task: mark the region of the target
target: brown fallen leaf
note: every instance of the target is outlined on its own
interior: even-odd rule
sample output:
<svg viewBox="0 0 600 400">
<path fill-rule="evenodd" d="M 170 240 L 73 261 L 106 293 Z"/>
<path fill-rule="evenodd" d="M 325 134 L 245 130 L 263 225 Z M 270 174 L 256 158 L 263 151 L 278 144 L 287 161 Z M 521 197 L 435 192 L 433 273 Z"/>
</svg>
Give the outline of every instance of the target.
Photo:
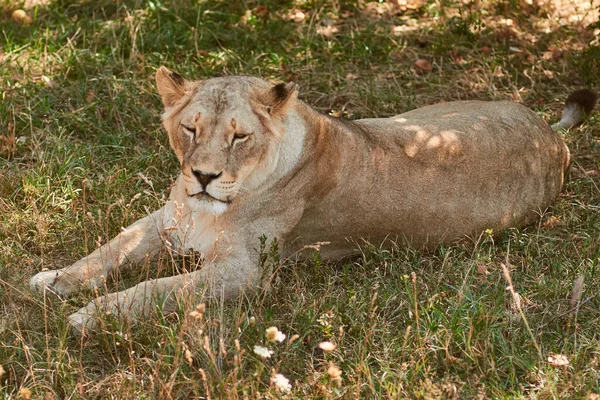
<svg viewBox="0 0 600 400">
<path fill-rule="evenodd" d="M 571 309 L 575 312 L 578 305 L 578 304 L 581 299 L 581 295 L 583 291 L 584 277 L 585 276 L 581 275 L 574 281 L 573 286 L 570 303 Z"/>
<path fill-rule="evenodd" d="M 542 53 L 542 59 L 545 60 L 549 60 L 553 59 L 553 52 L 549 51 Z"/>
<path fill-rule="evenodd" d="M 371 17 L 379 17 L 385 14 L 389 14 L 392 8 L 393 8 L 391 4 L 387 3 L 382 3 L 373 1 L 365 4 L 363 11 L 364 14 Z"/>
<path fill-rule="evenodd" d="M 430 62 L 424 59 L 418 59 L 415 63 L 415 65 L 419 71 L 425 72 L 429 72 L 432 70 L 432 66 Z"/>
<path fill-rule="evenodd" d="M 425 5 L 426 5 L 426 1 L 422 0 L 393 0 L 392 2 L 392 6 L 402 12 L 409 10 L 415 10 Z"/>
<path fill-rule="evenodd" d="M 254 15 L 261 18 L 266 16 L 268 14 L 268 10 L 266 6 L 262 5 L 259 5 L 252 10 Z"/>
<path fill-rule="evenodd" d="M 85 92 L 85 98 L 87 102 L 91 102 L 95 100 L 96 96 L 94 92 L 95 91 L 89 90 Z"/>
<path fill-rule="evenodd" d="M 340 30 L 338 28 L 332 25 L 328 25 L 330 26 L 321 26 L 316 29 L 317 33 L 328 38 L 332 36 Z"/>
</svg>

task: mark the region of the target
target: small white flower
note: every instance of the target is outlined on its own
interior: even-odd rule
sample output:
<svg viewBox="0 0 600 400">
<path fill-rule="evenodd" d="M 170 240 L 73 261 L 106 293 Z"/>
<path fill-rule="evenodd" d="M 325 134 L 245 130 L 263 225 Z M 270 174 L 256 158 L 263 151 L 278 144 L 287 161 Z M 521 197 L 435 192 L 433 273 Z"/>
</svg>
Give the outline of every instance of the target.
<svg viewBox="0 0 600 400">
<path fill-rule="evenodd" d="M 291 385 L 288 380 L 284 375 L 280 374 L 276 374 L 272 379 L 273 382 L 276 386 L 281 392 L 287 392 L 291 391 Z"/>
<path fill-rule="evenodd" d="M 283 342 L 287 336 L 280 331 L 279 331 L 277 327 L 274 326 L 267 329 L 266 330 L 267 341 L 272 342 L 278 341 L 276 342 Z"/>
<path fill-rule="evenodd" d="M 270 358 L 273 353 L 273 351 L 265 347 L 255 345 L 253 349 L 254 353 L 258 355 L 263 358 Z"/>
<path fill-rule="evenodd" d="M 321 348 L 325 353 L 329 353 L 335 350 L 337 346 L 333 343 L 328 341 L 324 341 L 319 344 L 319 348 Z"/>
</svg>

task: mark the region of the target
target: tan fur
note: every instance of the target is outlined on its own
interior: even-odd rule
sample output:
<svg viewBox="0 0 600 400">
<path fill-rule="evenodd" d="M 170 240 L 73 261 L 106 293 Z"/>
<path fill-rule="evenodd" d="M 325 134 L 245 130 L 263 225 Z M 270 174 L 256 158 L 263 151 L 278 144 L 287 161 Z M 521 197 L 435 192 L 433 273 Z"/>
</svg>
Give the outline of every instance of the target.
<svg viewBox="0 0 600 400">
<path fill-rule="evenodd" d="M 206 254 L 203 268 L 192 273 L 140 283 L 132 289 L 98 298 L 69 318 L 77 329 L 96 327 L 96 311 L 126 312 L 133 316 L 146 316 L 156 293 L 165 299 L 165 310 L 173 309 L 179 296 L 206 289 L 209 296 L 235 297 L 241 290 L 251 293 L 260 287 L 262 272 L 258 267 L 259 236 L 278 240 L 283 257 L 319 240 L 332 243 L 321 250 L 324 258 L 336 258 L 356 252 L 356 242 L 364 239 L 376 243 L 399 241 L 418 247 L 432 247 L 489 229 L 496 231 L 529 223 L 554 202 L 560 191 L 570 155 L 560 136 L 531 110 L 511 102 L 451 102 L 420 108 L 391 118 L 344 121 L 319 114 L 298 99 L 296 85 L 274 85 L 253 77 L 227 77 L 198 82 L 184 81 L 163 67 L 157 73 L 157 85 L 165 105 L 164 124 L 182 169 L 165 207 L 131 226 L 106 245 L 74 265 L 59 271 L 43 272 L 32 278 L 31 286 L 68 295 L 84 287 L 97 287 L 127 260 L 134 264 L 156 254 L 164 243 L 177 249 L 193 249 Z M 201 179 L 209 183 L 204 187 L 210 196 L 196 194 L 202 191 Z"/>
</svg>

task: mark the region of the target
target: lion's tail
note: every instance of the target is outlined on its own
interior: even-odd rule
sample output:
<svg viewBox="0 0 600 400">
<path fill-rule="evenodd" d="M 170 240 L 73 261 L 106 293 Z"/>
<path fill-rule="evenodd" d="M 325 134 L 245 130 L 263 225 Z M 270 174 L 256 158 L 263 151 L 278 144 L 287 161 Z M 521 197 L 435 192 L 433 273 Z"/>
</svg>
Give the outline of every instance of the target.
<svg viewBox="0 0 600 400">
<path fill-rule="evenodd" d="M 566 100 L 561 119 L 558 123 L 552 125 L 552 129 L 555 131 L 562 129 L 569 129 L 579 124 L 591 113 L 595 106 L 598 97 L 596 93 L 588 89 L 580 89 L 571 93 Z"/>
</svg>

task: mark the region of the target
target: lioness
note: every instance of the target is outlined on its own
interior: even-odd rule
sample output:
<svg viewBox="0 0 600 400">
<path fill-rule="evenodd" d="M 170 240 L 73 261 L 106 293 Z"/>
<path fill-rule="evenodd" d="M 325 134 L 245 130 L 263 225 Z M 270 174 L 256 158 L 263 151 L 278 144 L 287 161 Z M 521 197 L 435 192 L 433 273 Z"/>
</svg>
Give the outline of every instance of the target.
<svg viewBox="0 0 600 400">
<path fill-rule="evenodd" d="M 138 318 L 150 312 L 154 297 L 162 298 L 166 310 L 173 309 L 178 297 L 205 288 L 209 296 L 235 297 L 242 290 L 250 294 L 260 287 L 262 273 L 259 269 L 259 239 L 262 235 L 278 241 L 283 257 L 317 241 L 331 242 L 320 252 L 325 260 L 353 254 L 357 238 L 376 242 L 401 239 L 416 247 L 431 247 L 490 229 L 497 231 L 531 222 L 556 199 L 561 189 L 570 154 L 562 139 L 540 117 L 522 105 L 506 102 L 460 101 L 427 106 L 389 118 L 346 121 L 320 114 L 298 99 L 298 88 L 292 83 L 274 85 L 256 77 L 234 76 L 191 82 L 162 66 L 156 73 L 156 83 L 164 105 L 163 123 L 182 168 L 165 206 L 127 228 L 108 243 L 73 265 L 60 270 L 40 272 L 31 279 L 31 288 L 69 295 L 83 288 L 96 288 L 126 261 L 133 265 L 159 253 L 163 244 L 179 250 L 192 249 L 205 254 L 203 268 L 190 273 L 143 282 L 130 289 L 100 297 L 68 318 L 76 330 L 95 328 L 97 311 L 123 312 Z M 564 116 L 556 128 L 570 127 L 594 107 L 594 93 L 580 90 L 570 97 Z"/>
</svg>

